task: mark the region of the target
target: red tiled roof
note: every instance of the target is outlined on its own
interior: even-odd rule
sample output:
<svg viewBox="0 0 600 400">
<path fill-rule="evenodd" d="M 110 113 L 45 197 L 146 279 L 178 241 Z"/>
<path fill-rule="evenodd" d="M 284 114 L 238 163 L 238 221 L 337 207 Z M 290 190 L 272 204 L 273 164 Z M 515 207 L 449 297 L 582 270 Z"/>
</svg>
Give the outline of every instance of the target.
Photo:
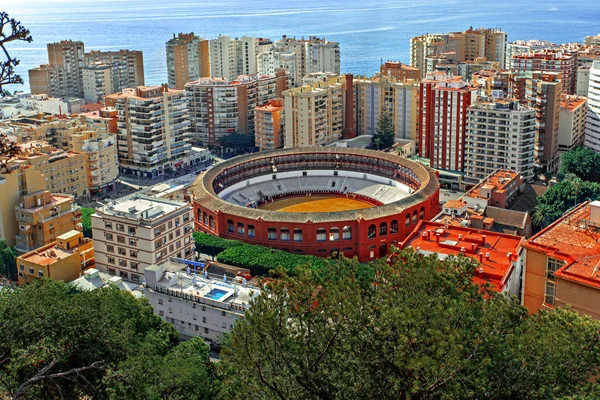
<svg viewBox="0 0 600 400">
<path fill-rule="evenodd" d="M 492 284 L 495 290 L 499 292 L 503 291 L 507 281 L 513 270 L 513 261 L 517 260 L 521 251 L 524 238 L 517 236 L 477 229 L 454 226 L 445 227 L 442 223 L 431 222 L 422 220 L 415 229 L 400 246 L 401 249 L 411 247 L 423 254 L 433 253 L 447 256 L 462 253 L 479 261 L 481 265 L 473 281 L 480 284 L 487 283 Z"/>
</svg>

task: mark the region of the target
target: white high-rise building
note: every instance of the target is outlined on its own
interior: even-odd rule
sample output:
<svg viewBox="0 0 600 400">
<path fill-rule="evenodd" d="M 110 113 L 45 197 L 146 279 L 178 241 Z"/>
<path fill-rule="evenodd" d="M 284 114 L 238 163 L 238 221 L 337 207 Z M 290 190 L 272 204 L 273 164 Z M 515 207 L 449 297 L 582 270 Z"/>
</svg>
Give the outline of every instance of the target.
<svg viewBox="0 0 600 400">
<path fill-rule="evenodd" d="M 210 40 L 209 44 L 210 60 L 210 69 L 211 77 L 223 78 L 229 80 L 234 80 L 240 75 L 252 75 L 257 73 L 257 66 L 256 64 L 258 52 L 258 40 L 253 37 L 232 38 L 228 36 L 220 36 L 216 39 Z"/>
<path fill-rule="evenodd" d="M 590 70 L 589 75 L 588 98 L 588 105 L 587 120 L 586 124 L 584 145 L 596 151 L 600 151 L 600 60 L 595 60 Z"/>
<path fill-rule="evenodd" d="M 499 100 L 482 101 L 471 105 L 467 110 L 467 127 L 465 143 L 465 178 L 477 183 L 498 169 L 506 169 L 520 172 L 524 180 L 529 181 L 534 178 L 534 149 L 536 129 L 536 114 L 535 110 L 520 105 L 518 101 L 498 99 Z"/>
</svg>

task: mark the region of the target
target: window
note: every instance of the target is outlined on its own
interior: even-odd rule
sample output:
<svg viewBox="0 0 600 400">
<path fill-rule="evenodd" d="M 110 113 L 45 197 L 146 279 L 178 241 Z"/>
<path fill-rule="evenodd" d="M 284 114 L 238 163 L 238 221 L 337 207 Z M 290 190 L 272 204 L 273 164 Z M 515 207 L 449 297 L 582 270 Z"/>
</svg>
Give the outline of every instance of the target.
<svg viewBox="0 0 600 400">
<path fill-rule="evenodd" d="M 136 246 L 137 244 L 137 240 L 135 239 L 130 238 L 129 241 L 129 245 L 132 246 Z"/>
<path fill-rule="evenodd" d="M 123 244 L 125 244 L 126 240 L 125 242 L 125 237 L 123 236 L 117 236 L 117 242 Z"/>
<path fill-rule="evenodd" d="M 163 310 L 159 310 L 159 316 L 164 316 L 164 311 Z"/>
<path fill-rule="evenodd" d="M 172 309 L 170 306 L 168 309 L 169 314 L 172 314 Z"/>
<path fill-rule="evenodd" d="M 209 329 L 208 328 L 204 328 L 204 333 L 207 334 L 209 333 Z"/>
<path fill-rule="evenodd" d="M 339 240 L 339 228 L 337 227 L 332 227 L 331 229 L 330 227 L 329 240 L 332 241 Z"/>
<path fill-rule="evenodd" d="M 290 232 L 288 228 L 281 228 L 280 231 L 280 240 L 283 241 L 289 241 L 290 239 Z"/>
<path fill-rule="evenodd" d="M 195 314 L 193 314 L 193 320 L 197 320 L 197 318 Z"/>
<path fill-rule="evenodd" d="M 210 216 L 209 217 L 209 227 L 212 229 L 214 229 L 214 219 L 212 215 Z"/>
<path fill-rule="evenodd" d="M 368 227 L 368 238 L 371 239 L 376 237 L 376 226 L 373 224 Z"/>
<path fill-rule="evenodd" d="M 419 216 L 420 220 L 424 220 L 425 218 L 425 210 L 423 206 L 420 210 L 420 212 Z"/>
<path fill-rule="evenodd" d="M 19 269 L 21 270 L 19 271 L 24 271 L 24 268 L 26 268 L 22 265 L 20 265 Z"/>
<path fill-rule="evenodd" d="M 234 224 L 232 220 L 228 220 L 227 223 L 227 231 L 231 233 L 235 232 L 234 231 Z"/>
<path fill-rule="evenodd" d="M 110 245 L 107 245 L 107 252 L 115 253 L 114 252 L 114 246 Z"/>
<path fill-rule="evenodd" d="M 379 227 L 379 236 L 383 236 L 387 235 L 387 224 L 386 222 L 382 222 Z"/>
<path fill-rule="evenodd" d="M 116 230 L 122 232 L 124 232 L 124 225 L 122 224 L 117 223 L 116 226 Z"/>
<path fill-rule="evenodd" d="M 237 227 L 237 233 L 240 235 L 244 235 L 245 231 L 245 228 L 243 223 L 238 222 Z"/>
<path fill-rule="evenodd" d="M 163 299 L 158 299 L 158 304 L 161 305 L 163 304 Z"/>
<path fill-rule="evenodd" d="M 222 311 L 221 314 L 222 317 L 226 317 L 227 315 L 226 311 Z"/>
<path fill-rule="evenodd" d="M 203 305 L 202 307 L 202 311 L 206 311 L 206 306 Z"/>
<path fill-rule="evenodd" d="M 134 258 L 137 258 L 138 254 L 138 252 L 134 250 L 130 250 L 130 256 Z"/>
<path fill-rule="evenodd" d="M 110 233 L 105 233 L 105 237 L 107 240 L 111 240 L 112 242 L 113 238 L 113 235 Z"/>
<path fill-rule="evenodd" d="M 342 237 L 344 240 L 351 239 L 352 239 L 352 228 L 349 226 L 345 226 L 344 228 L 343 226 Z"/>
<path fill-rule="evenodd" d="M 205 316 L 203 316 L 202 319 L 202 323 L 206 323 L 206 321 L 207 321 Z"/>
<path fill-rule="evenodd" d="M 294 241 L 297 242 L 302 242 L 303 240 L 303 234 L 301 229 L 294 229 Z"/>
<path fill-rule="evenodd" d="M 248 225 L 248 236 L 251 237 L 255 237 L 255 230 L 254 225 Z"/>
<path fill-rule="evenodd" d="M 413 224 L 417 222 L 418 218 L 418 215 L 416 210 L 413 212 L 412 221 Z"/>
<path fill-rule="evenodd" d="M 34 273 L 34 269 L 33 268 L 29 268 L 29 273 L 32 274 Z"/>
<path fill-rule="evenodd" d="M 131 235 L 135 235 L 136 231 L 136 228 L 134 227 L 128 227 L 128 233 Z"/>
<path fill-rule="evenodd" d="M 410 214 L 407 214 L 406 217 L 406 227 L 409 227 L 411 222 L 411 219 Z"/>
<path fill-rule="evenodd" d="M 41 277 L 45 276 L 44 275 L 43 271 L 41 270 L 38 271 L 38 276 Z"/>
<path fill-rule="evenodd" d="M 555 305 L 556 285 L 556 283 L 551 281 L 547 281 L 546 283 L 545 298 L 545 304 L 550 305 Z"/>
<path fill-rule="evenodd" d="M 113 264 L 115 264 L 115 258 L 110 256 L 107 259 L 108 263 Z"/>
<path fill-rule="evenodd" d="M 396 220 L 392 220 L 390 224 L 390 234 L 393 234 L 398 233 L 398 221 Z"/>
<path fill-rule="evenodd" d="M 317 241 L 326 241 L 327 239 L 327 234 L 326 229 L 322 228 L 318 228 L 320 229 L 317 229 L 316 238 Z"/>
<path fill-rule="evenodd" d="M 545 295 L 545 304 L 551 305 L 555 305 L 556 287 L 556 281 L 554 273 L 564 265 L 564 261 L 557 259 L 549 257 L 547 260 L 546 286 Z"/>
<path fill-rule="evenodd" d="M 268 228 L 268 240 L 276 240 L 277 238 L 277 233 L 275 228 Z"/>
<path fill-rule="evenodd" d="M 108 229 L 112 229 L 112 223 L 110 222 L 105 222 L 105 228 Z"/>
<path fill-rule="evenodd" d="M 193 310 L 194 309 L 196 309 L 196 305 L 194 302 L 192 305 Z"/>
<path fill-rule="evenodd" d="M 127 265 L 127 260 L 119 259 L 119 266 L 126 267 Z"/>
<path fill-rule="evenodd" d="M 130 267 L 135 270 L 137 271 L 138 269 L 138 263 L 136 262 L 130 262 Z"/>
<path fill-rule="evenodd" d="M 204 225 L 207 225 L 208 223 L 208 217 L 206 212 L 203 212 L 203 220 L 202 220 Z"/>
<path fill-rule="evenodd" d="M 126 255 L 126 249 L 124 248 L 119 247 L 118 250 L 118 254 L 124 256 Z"/>
</svg>

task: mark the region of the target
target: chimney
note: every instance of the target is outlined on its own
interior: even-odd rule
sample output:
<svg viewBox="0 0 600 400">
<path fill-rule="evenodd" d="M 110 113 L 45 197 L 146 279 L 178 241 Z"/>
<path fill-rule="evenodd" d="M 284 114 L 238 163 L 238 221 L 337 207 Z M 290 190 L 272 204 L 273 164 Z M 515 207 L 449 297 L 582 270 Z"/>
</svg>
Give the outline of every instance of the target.
<svg viewBox="0 0 600 400">
<path fill-rule="evenodd" d="M 512 260 L 512 253 L 510 252 L 506 254 L 508 261 L 511 262 Z"/>
<path fill-rule="evenodd" d="M 353 78 L 353 74 L 345 74 L 346 86 L 345 113 L 344 123 L 343 138 L 346 139 L 351 139 L 356 137 L 355 121 L 354 116 L 354 101 Z"/>
<path fill-rule="evenodd" d="M 490 258 L 490 253 L 488 252 L 486 252 L 485 256 L 486 260 L 489 260 Z"/>
<path fill-rule="evenodd" d="M 485 245 L 486 243 L 486 235 L 482 235 L 481 238 L 482 236 L 482 244 Z"/>
<path fill-rule="evenodd" d="M 440 240 L 440 235 L 438 234 L 436 234 L 436 243 L 439 244 Z"/>
<path fill-rule="evenodd" d="M 430 240 L 431 232 L 431 230 L 428 230 L 427 233 L 427 240 Z"/>
<path fill-rule="evenodd" d="M 480 263 L 483 263 L 483 253 L 481 252 L 480 251 L 479 258 Z"/>
</svg>

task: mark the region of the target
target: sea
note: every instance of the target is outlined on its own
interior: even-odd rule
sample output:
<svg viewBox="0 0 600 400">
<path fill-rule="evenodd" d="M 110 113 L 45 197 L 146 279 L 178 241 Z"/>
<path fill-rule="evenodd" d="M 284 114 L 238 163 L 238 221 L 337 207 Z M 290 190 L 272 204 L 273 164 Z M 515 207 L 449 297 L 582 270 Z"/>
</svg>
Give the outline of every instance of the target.
<svg viewBox="0 0 600 400">
<path fill-rule="evenodd" d="M 541 1 L 537 0 L 343 0 L 257 0 L 251 1 L 224 0 L 0 0 L 0 11 L 6 11 L 30 30 L 33 37 L 33 43 L 13 42 L 7 46 L 10 54 L 21 61 L 16 71 L 26 82 L 22 90 L 28 90 L 27 70 L 47 62 L 46 44 L 66 39 L 84 41 L 86 51 L 128 49 L 143 50 L 146 84 L 156 85 L 167 81 L 165 43 L 177 32 L 191 32 L 208 39 L 224 35 L 235 37 L 252 36 L 276 39 L 284 35 L 300 37 L 317 36 L 341 43 L 341 72 L 370 75 L 378 71 L 382 61 L 389 60 L 408 62 L 410 38 L 422 34 L 464 30 L 470 27 L 501 28 L 508 33 L 508 40 L 542 39 L 558 43 L 584 40 L 584 36 L 600 34 L 600 0 Z M 5 88 L 17 91 L 19 85 Z"/>
</svg>

